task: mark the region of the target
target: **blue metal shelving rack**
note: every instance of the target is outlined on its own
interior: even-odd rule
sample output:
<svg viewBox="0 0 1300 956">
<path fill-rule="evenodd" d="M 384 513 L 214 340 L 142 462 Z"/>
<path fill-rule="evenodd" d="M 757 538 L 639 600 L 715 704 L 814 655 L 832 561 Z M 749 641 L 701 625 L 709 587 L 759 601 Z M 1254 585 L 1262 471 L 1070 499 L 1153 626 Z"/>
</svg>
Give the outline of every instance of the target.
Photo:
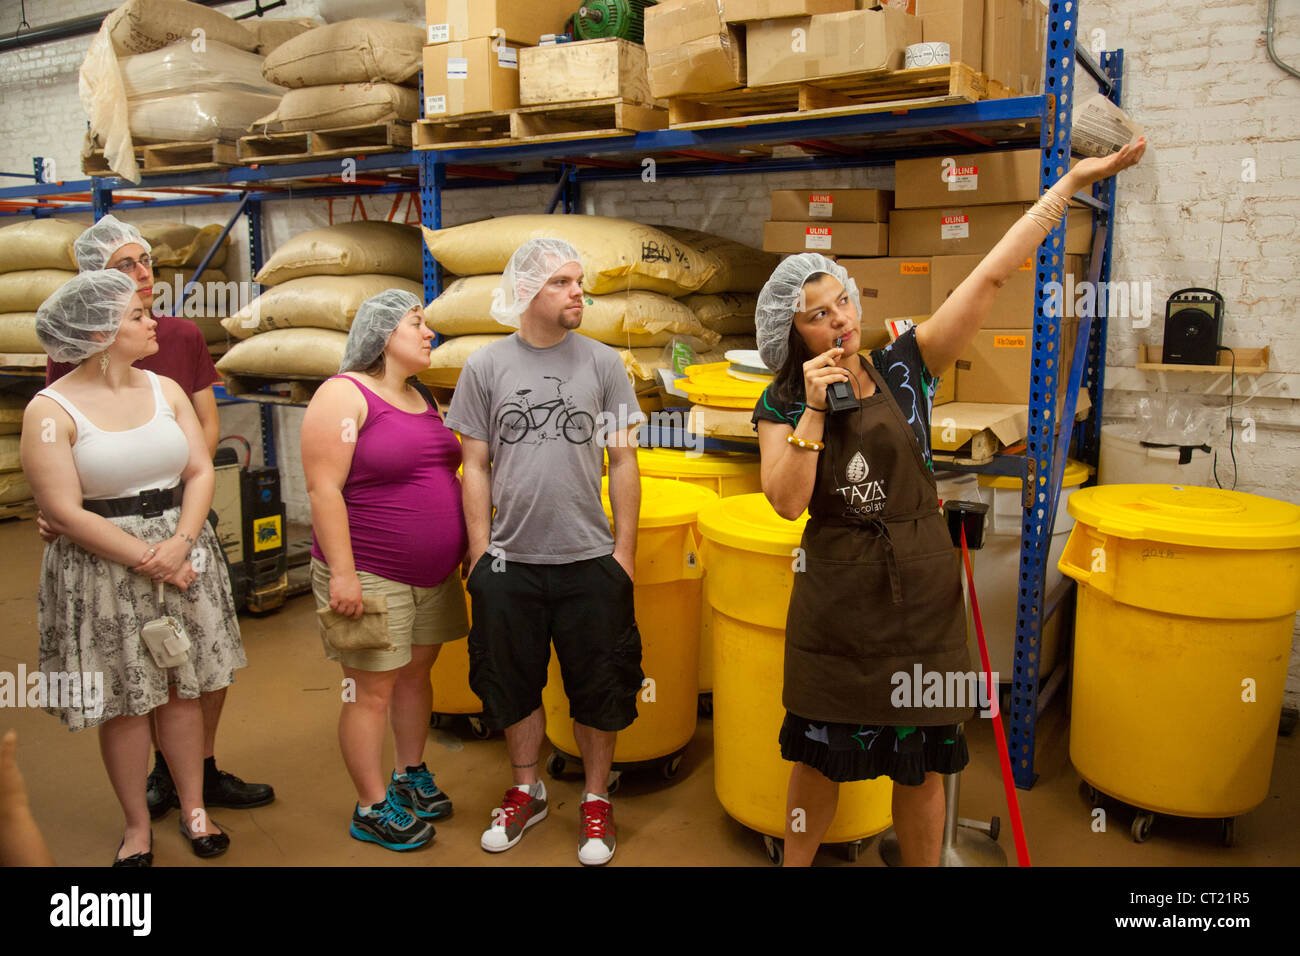
<svg viewBox="0 0 1300 956">
<path fill-rule="evenodd" d="M 1078 0 L 1050 0 L 1044 94 L 953 105 L 912 106 L 818 118 L 759 123 L 741 119 L 731 126 L 663 130 L 618 136 L 481 148 L 472 146 L 355 157 L 358 177 L 404 171 L 405 178 L 349 184 L 300 182 L 339 173 L 339 161 L 327 160 L 148 176 L 139 186 L 113 177 L 0 189 L 0 199 L 53 197 L 60 194 L 91 193 L 90 204 L 31 210 L 33 216 L 91 211 L 97 219 L 110 210 L 238 202 L 248 222 L 253 273 L 261 266 L 261 206 L 266 200 L 419 192 L 422 223 L 434 229 L 442 225 L 442 195 L 452 189 L 546 183 L 556 187 L 547 211 L 578 212 L 582 183 L 641 179 L 644 157 L 656 159 L 656 179 L 764 172 L 792 172 L 886 166 L 901 158 L 1037 146 L 1042 152 L 1041 184 L 1045 189 L 1063 173 L 1069 156 L 1076 59 L 1114 102 L 1120 102 L 1123 51 L 1101 53 L 1100 62 L 1076 46 Z M 1020 603 L 1011 696 L 1010 740 L 1016 784 L 1023 789 L 1033 785 L 1035 728 L 1040 706 L 1056 688 L 1040 689 L 1036 664 L 1042 623 L 1070 593 L 1071 582 L 1045 594 L 1046 559 L 1069 439 L 1076 437 L 1081 459 L 1096 465 L 1104 382 L 1106 315 L 1081 321 L 1063 418 L 1072 422 L 1078 391 L 1086 386 L 1094 410 L 1091 418 L 1056 439 L 1056 379 L 1062 373 L 1060 324 L 1045 313 L 1045 284 L 1061 279 L 1064 225 L 1050 235 L 1039 252 L 1027 454 L 1001 457 L 979 470 L 1021 477 L 1025 488 L 1023 536 L 1019 571 Z M 1105 283 L 1109 279 L 1115 182 L 1098 183 L 1089 204 L 1096 212 L 1091 280 Z M 759 144 L 812 143 L 826 154 L 788 158 L 739 157 L 718 150 Z M 206 186 L 226 190 L 218 195 L 114 202 L 114 192 Z M 425 249 L 423 276 L 427 301 L 441 292 L 438 266 Z M 263 451 L 271 463 L 275 454 L 269 407 L 263 405 Z M 901 134 L 909 139 L 884 146 L 876 138 Z"/>
</svg>

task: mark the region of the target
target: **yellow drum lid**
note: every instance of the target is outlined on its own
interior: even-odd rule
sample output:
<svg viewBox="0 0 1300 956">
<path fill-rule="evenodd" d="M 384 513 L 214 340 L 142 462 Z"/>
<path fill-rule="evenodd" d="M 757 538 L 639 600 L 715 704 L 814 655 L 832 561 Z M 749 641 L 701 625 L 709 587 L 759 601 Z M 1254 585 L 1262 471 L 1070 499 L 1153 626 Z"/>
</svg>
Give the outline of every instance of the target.
<svg viewBox="0 0 1300 956">
<path fill-rule="evenodd" d="M 720 498 L 699 511 L 698 522 L 702 534 L 705 538 L 740 549 L 765 554 L 788 555 L 800 544 L 804 527 L 808 518 L 806 511 L 795 521 L 786 520 L 776 513 L 764 494 L 758 493 Z"/>
<path fill-rule="evenodd" d="M 710 489 L 701 486 L 669 479 L 641 476 L 641 503 L 638 528 L 644 529 L 693 524 L 702 508 L 718 500 L 718 495 Z M 612 520 L 613 516 L 609 498 L 609 479 L 605 476 L 602 480 L 602 505 L 607 516 Z"/>
<path fill-rule="evenodd" d="M 685 377 L 677 380 L 673 385 L 686 394 L 691 402 L 718 407 L 752 410 L 770 381 L 744 381 L 729 374 L 730 363 L 724 362 L 687 366 Z"/>
<path fill-rule="evenodd" d="M 638 450 L 638 464 L 643 475 L 660 476 L 678 476 L 694 478 L 743 476 L 755 473 L 760 460 L 758 454 L 725 452 L 694 452 L 683 449 L 649 448 Z"/>
<path fill-rule="evenodd" d="M 1240 492 L 1189 486 L 1129 484 L 1099 486 L 1078 490 L 1068 499 L 1067 510 L 1077 520 L 1115 537 L 1221 549 L 1258 550 L 1300 547 L 1300 507 L 1270 498 Z"/>
<path fill-rule="evenodd" d="M 1062 486 L 1067 487 L 1077 487 L 1082 485 L 1092 473 L 1092 468 L 1084 463 L 1072 460 L 1067 460 Z M 1021 490 L 1023 486 L 1023 482 L 1021 478 L 1010 476 L 979 475 L 979 484 L 984 487 Z"/>
</svg>

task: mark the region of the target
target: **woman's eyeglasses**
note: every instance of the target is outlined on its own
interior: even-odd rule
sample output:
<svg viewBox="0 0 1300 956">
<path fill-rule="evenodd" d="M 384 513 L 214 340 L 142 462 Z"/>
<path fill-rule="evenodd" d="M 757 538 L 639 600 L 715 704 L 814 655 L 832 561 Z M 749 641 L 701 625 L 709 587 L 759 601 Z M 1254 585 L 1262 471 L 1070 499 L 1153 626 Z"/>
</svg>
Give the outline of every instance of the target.
<svg viewBox="0 0 1300 956">
<path fill-rule="evenodd" d="M 137 265 L 143 265 L 151 269 L 153 260 L 149 254 L 145 254 L 136 259 L 124 259 L 116 263 L 111 267 L 129 275 L 135 271 Z"/>
</svg>

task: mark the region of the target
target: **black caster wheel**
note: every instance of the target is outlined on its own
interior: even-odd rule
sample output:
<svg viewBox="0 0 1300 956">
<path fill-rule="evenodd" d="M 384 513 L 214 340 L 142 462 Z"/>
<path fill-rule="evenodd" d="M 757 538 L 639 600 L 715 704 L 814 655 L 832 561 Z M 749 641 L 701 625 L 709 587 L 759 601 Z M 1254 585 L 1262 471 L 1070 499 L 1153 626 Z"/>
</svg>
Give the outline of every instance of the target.
<svg viewBox="0 0 1300 956">
<path fill-rule="evenodd" d="M 783 865 L 784 853 L 783 841 L 779 839 L 764 835 L 763 838 L 764 847 L 769 861 L 774 865 L 779 867 Z"/>
<path fill-rule="evenodd" d="M 860 856 L 863 841 L 856 840 L 848 843 L 842 844 L 842 852 L 846 860 L 852 863 L 856 863 Z"/>
<path fill-rule="evenodd" d="M 711 693 L 699 694 L 697 709 L 698 716 L 705 718 L 711 718 L 713 714 L 713 698 Z"/>
<path fill-rule="evenodd" d="M 1131 834 L 1134 842 L 1140 843 L 1144 842 L 1149 838 L 1154 820 L 1154 814 L 1144 811 L 1137 811 L 1133 820 L 1131 827 Z"/>
<path fill-rule="evenodd" d="M 1235 818 L 1227 817 L 1220 820 L 1220 837 L 1222 845 L 1226 847 L 1232 847 L 1235 843 Z"/>
<path fill-rule="evenodd" d="M 448 724 L 448 720 L 444 714 L 432 713 L 430 719 L 429 725 L 431 729 L 442 729 Z"/>
<path fill-rule="evenodd" d="M 997 816 L 992 816 L 990 823 L 989 835 L 992 840 L 997 841 L 1000 833 L 1000 818 Z"/>
<path fill-rule="evenodd" d="M 566 761 L 558 752 L 552 752 L 546 759 L 545 767 L 550 776 L 554 779 L 559 779 L 563 773 L 566 766 Z"/>
<path fill-rule="evenodd" d="M 492 735 L 492 731 L 479 717 L 469 717 L 468 720 L 471 732 L 476 739 L 483 740 L 489 739 Z"/>
<path fill-rule="evenodd" d="M 1085 792 L 1089 805 L 1094 808 L 1099 807 L 1103 801 L 1103 797 L 1100 791 L 1090 785 L 1085 785 Z"/>
<path fill-rule="evenodd" d="M 671 779 L 675 777 L 680 769 L 682 758 L 682 754 L 677 754 L 668 758 L 661 764 L 660 768 L 662 776 L 666 779 Z"/>
</svg>

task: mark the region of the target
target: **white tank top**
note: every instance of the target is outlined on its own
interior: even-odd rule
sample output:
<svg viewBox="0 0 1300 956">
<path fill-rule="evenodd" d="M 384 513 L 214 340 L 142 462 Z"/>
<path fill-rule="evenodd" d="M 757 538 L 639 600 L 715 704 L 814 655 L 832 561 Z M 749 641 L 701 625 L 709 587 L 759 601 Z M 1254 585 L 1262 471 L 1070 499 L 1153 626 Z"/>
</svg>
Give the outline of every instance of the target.
<svg viewBox="0 0 1300 956">
<path fill-rule="evenodd" d="M 75 420 L 77 439 L 72 448 L 75 463 L 84 499 L 104 499 L 129 496 L 146 490 L 170 488 L 178 484 L 189 457 L 188 441 L 162 391 L 155 373 L 145 370 L 153 390 L 156 411 L 149 422 L 129 430 L 107 431 L 94 426 L 71 401 L 51 387 L 37 392 L 55 401 Z"/>
</svg>

